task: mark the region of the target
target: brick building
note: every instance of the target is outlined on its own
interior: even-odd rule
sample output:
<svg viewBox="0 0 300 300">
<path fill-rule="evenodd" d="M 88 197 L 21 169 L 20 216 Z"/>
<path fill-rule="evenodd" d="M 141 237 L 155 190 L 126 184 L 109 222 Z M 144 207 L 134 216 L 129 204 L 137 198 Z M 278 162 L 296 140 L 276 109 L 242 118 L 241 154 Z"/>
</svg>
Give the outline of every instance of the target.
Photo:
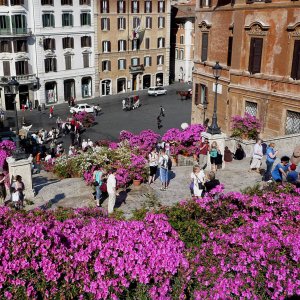
<svg viewBox="0 0 300 300">
<path fill-rule="evenodd" d="M 172 22 L 171 35 L 170 72 L 170 76 L 173 80 L 178 81 L 183 81 L 185 82 L 192 81 L 192 74 L 194 63 L 193 64 L 194 56 L 194 50 L 195 10 L 196 0 L 193 0 L 186 3 L 177 3 L 172 6 Z"/>
<path fill-rule="evenodd" d="M 169 85 L 169 79 L 170 34 L 170 0 L 138 0 L 134 1 L 124 0 L 102 0 L 98 1 L 97 14 L 97 36 L 98 52 L 96 57 L 99 77 L 99 92 L 101 96 L 143 89 L 157 85 Z"/>
<path fill-rule="evenodd" d="M 214 93 L 213 88 L 214 79 L 212 75 L 212 67 L 218 60 L 223 68 L 218 89 L 218 122 L 223 132 L 230 133 L 230 120 L 233 115 L 242 115 L 247 112 L 258 117 L 263 125 L 261 136 L 265 138 L 300 132 L 300 3 L 287 0 L 267 0 L 263 1 L 245 0 L 232 1 L 228 0 L 198 0 L 196 8 L 196 17 L 197 21 L 195 47 L 195 69 L 193 74 L 194 86 L 194 96 L 192 108 L 192 123 L 202 122 L 205 111 L 205 102 L 208 102 L 206 116 L 212 118 Z"/>
</svg>

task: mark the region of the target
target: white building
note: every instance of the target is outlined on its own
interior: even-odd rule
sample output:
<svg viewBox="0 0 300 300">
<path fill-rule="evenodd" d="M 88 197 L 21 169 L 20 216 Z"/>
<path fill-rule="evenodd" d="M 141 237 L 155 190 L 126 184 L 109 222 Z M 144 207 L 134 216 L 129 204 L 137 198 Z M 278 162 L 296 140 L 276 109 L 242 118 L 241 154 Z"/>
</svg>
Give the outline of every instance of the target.
<svg viewBox="0 0 300 300">
<path fill-rule="evenodd" d="M 94 96 L 95 77 L 94 48 L 95 38 L 93 21 L 94 7 L 94 0 L 0 0 L 0 47 L 4 38 L 8 38 L 11 44 L 20 44 L 19 49 L 15 50 L 8 52 L 9 46 L 0 53 L 0 58 L 3 62 L 0 68 L 0 78 L 2 78 L 2 85 L 11 76 L 16 75 L 20 85 L 20 92 L 16 99 L 19 100 L 20 106 L 28 101 L 32 101 L 33 105 L 43 104 L 50 105 L 63 102 L 73 98 L 77 100 Z M 2 25 L 1 20 L 7 21 L 10 25 L 9 29 L 4 29 L 10 33 L 8 37 L 2 34 Z M 4 93 L 5 87 L 1 93 L 1 98 L 10 99 L 10 95 Z M 7 99 L 3 108 L 11 109 Z M 8 72 L 7 61 L 10 62 L 10 72 Z M 29 87 L 27 92 L 23 86 Z"/>
</svg>

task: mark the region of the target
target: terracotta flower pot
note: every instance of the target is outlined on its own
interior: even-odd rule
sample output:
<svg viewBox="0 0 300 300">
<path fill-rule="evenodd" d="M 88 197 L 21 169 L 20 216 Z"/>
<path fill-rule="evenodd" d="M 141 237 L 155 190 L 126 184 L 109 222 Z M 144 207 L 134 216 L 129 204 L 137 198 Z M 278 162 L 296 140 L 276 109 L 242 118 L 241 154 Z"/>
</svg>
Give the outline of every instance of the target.
<svg viewBox="0 0 300 300">
<path fill-rule="evenodd" d="M 141 180 L 134 179 L 133 181 L 133 185 L 136 186 L 140 186 L 141 184 Z"/>
</svg>

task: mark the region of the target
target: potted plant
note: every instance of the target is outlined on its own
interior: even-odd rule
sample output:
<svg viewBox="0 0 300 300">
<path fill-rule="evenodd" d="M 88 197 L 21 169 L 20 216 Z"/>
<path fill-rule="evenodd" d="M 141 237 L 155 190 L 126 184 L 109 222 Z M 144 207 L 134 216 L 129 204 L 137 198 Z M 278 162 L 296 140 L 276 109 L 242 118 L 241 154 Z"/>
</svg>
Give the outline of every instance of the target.
<svg viewBox="0 0 300 300">
<path fill-rule="evenodd" d="M 232 130 L 232 135 L 230 136 L 240 138 L 242 139 L 253 140 L 257 139 L 260 132 L 261 127 L 261 123 L 260 122 L 256 117 L 251 115 L 247 113 L 246 112 L 244 117 L 239 115 L 233 116 L 231 120 L 232 124 L 231 128 Z"/>
</svg>

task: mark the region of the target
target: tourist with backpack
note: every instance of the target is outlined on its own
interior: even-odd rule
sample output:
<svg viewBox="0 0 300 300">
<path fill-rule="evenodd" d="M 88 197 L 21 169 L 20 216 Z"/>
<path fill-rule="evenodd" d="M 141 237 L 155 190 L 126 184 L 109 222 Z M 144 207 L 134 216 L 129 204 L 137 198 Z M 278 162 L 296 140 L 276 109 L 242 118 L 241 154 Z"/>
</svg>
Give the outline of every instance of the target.
<svg viewBox="0 0 300 300">
<path fill-rule="evenodd" d="M 165 191 L 168 187 L 169 173 L 168 166 L 169 156 L 166 154 L 165 149 L 161 149 L 159 160 L 160 172 L 160 179 L 162 184 L 161 191 Z"/>
</svg>

